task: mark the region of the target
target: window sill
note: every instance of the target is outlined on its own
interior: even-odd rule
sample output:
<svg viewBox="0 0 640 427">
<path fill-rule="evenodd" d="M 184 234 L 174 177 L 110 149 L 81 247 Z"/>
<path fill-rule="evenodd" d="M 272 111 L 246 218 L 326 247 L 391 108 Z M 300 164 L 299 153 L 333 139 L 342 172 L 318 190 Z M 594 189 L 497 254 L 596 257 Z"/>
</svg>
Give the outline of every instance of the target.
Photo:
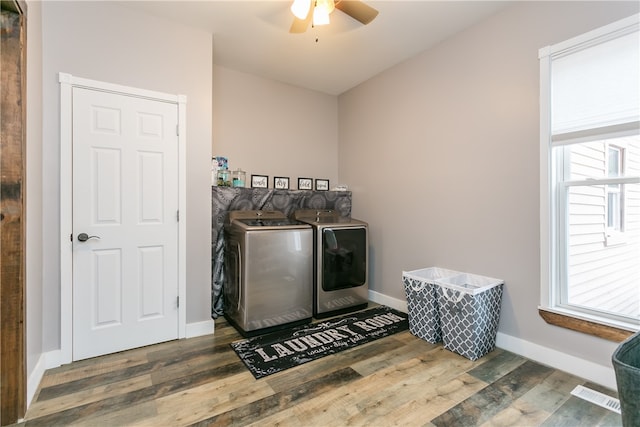
<svg viewBox="0 0 640 427">
<path fill-rule="evenodd" d="M 618 342 L 623 341 L 634 333 L 633 331 L 617 327 L 602 324 L 597 322 L 576 317 L 566 313 L 562 313 L 542 308 L 539 308 L 539 315 L 549 324 L 565 328 L 606 339 L 611 341 Z"/>
</svg>

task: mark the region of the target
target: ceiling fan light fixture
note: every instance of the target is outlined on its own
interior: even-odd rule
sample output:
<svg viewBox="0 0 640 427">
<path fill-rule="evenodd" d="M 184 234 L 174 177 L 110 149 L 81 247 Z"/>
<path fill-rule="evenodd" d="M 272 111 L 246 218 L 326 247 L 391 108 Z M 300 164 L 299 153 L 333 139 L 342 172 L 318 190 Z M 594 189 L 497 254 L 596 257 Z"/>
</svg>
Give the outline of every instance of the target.
<svg viewBox="0 0 640 427">
<path fill-rule="evenodd" d="M 335 8 L 335 1 L 333 0 L 316 0 L 315 4 L 316 8 L 320 8 L 325 9 L 327 14 L 328 14 L 332 13 Z"/>
<path fill-rule="evenodd" d="M 316 6 L 314 9 L 313 14 L 313 25 L 316 26 L 327 25 L 330 23 L 330 19 L 329 14 L 325 8 L 320 7 Z"/>
<path fill-rule="evenodd" d="M 294 16 L 302 20 L 306 19 L 307 16 L 311 7 L 312 0 L 295 0 L 292 4 L 290 9 Z"/>
<path fill-rule="evenodd" d="M 369 6 L 363 0 L 290 0 L 292 3 L 290 9 L 295 16 L 288 32 L 295 34 L 305 33 L 310 25 L 317 26 L 330 24 L 330 19 L 329 15 L 334 9 L 338 9 L 343 13 L 365 25 L 369 24 L 378 14 L 377 10 Z"/>
</svg>

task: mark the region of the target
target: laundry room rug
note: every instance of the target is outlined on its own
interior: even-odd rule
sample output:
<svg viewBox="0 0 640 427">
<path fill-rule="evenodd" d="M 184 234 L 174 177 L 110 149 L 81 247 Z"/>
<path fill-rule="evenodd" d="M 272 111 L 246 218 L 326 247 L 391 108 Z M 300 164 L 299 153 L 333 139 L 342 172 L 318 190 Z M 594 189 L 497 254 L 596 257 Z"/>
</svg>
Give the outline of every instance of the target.
<svg viewBox="0 0 640 427">
<path fill-rule="evenodd" d="M 251 338 L 231 343 L 231 346 L 253 375 L 257 379 L 333 354 L 394 334 L 408 329 L 408 319 L 406 314 L 385 306 L 376 307 L 323 321 Z"/>
</svg>

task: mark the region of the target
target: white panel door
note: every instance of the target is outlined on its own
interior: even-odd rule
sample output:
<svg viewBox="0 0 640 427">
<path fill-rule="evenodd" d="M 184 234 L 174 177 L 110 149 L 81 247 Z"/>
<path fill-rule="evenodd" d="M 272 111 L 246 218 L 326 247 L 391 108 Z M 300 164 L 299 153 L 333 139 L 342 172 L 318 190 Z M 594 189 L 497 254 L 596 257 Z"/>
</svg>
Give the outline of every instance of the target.
<svg viewBox="0 0 640 427">
<path fill-rule="evenodd" d="M 177 134 L 178 106 L 171 103 L 100 91 L 73 87 L 73 220 L 73 361 L 178 338 L 178 139 Z"/>
</svg>

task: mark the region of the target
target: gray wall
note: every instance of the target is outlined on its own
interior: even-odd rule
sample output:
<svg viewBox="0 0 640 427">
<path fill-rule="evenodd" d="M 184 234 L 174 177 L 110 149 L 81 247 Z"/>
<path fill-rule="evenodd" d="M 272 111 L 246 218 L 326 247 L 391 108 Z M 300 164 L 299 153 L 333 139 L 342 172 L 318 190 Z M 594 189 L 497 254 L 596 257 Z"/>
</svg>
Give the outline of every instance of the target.
<svg viewBox="0 0 640 427">
<path fill-rule="evenodd" d="M 212 35 L 206 32 L 171 23 L 110 2 L 42 2 L 42 16 L 43 142 L 43 181 L 42 224 L 44 257 L 42 269 L 43 280 L 43 327 L 44 351 L 60 349 L 59 216 L 59 147 L 59 93 L 58 72 L 65 72 L 75 76 L 145 89 L 187 96 L 187 266 L 187 323 L 210 320 L 210 234 L 202 231 L 210 229 L 210 166 L 212 131 Z"/>
<path fill-rule="evenodd" d="M 269 187 L 273 188 L 273 176 L 290 177 L 290 188 L 297 188 L 297 177 L 324 178 L 329 179 L 331 186 L 337 183 L 338 173 L 338 130 L 337 97 L 285 84 L 218 66 L 213 66 L 213 154 L 228 157 L 231 169 L 241 168 L 247 172 L 247 181 L 251 174 L 269 175 Z"/>
<path fill-rule="evenodd" d="M 384 295 L 404 300 L 401 271 L 433 266 L 445 267 L 504 279 L 506 284 L 499 330 L 505 334 L 608 367 L 615 343 L 545 324 L 536 311 L 540 300 L 539 223 L 539 77 L 538 49 L 638 12 L 638 2 L 522 2 L 513 6 L 431 49 L 379 75 L 339 97 L 339 176 L 353 188 L 353 215 L 370 223 L 372 266 L 371 289 Z"/>
</svg>

